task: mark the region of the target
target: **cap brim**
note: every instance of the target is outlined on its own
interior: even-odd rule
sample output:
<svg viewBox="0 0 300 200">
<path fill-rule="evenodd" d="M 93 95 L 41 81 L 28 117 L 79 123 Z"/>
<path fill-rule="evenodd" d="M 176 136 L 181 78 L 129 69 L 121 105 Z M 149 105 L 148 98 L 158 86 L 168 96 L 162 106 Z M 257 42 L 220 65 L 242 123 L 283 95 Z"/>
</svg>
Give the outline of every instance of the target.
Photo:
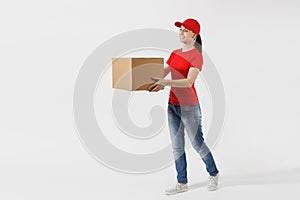
<svg viewBox="0 0 300 200">
<path fill-rule="evenodd" d="M 175 26 L 177 27 L 181 27 L 183 23 L 179 22 L 175 22 Z"/>
</svg>

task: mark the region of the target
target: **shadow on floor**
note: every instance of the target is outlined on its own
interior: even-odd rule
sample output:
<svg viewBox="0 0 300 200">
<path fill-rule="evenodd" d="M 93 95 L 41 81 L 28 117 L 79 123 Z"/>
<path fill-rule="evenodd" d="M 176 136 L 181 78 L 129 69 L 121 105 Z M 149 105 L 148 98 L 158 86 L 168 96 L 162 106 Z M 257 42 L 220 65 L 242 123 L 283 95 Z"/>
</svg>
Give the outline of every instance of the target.
<svg viewBox="0 0 300 200">
<path fill-rule="evenodd" d="M 251 174 L 249 173 L 245 174 L 229 175 L 220 174 L 220 189 L 227 187 L 241 186 L 246 185 L 254 185 L 275 184 L 293 184 L 297 183 L 300 184 L 300 168 L 294 168 L 296 169 L 282 170 L 271 170 L 266 172 L 256 173 Z M 201 181 L 203 182 L 196 183 L 189 186 L 189 190 L 192 190 L 197 189 L 202 187 L 206 187 L 207 182 L 205 181 Z"/>
</svg>

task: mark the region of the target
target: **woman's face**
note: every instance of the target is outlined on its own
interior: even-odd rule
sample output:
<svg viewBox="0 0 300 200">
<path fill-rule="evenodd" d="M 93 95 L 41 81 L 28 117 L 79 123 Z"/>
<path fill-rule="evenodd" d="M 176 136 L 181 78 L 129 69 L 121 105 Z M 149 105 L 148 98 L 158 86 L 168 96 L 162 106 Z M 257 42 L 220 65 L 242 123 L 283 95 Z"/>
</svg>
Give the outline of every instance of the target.
<svg viewBox="0 0 300 200">
<path fill-rule="evenodd" d="M 183 26 L 182 25 L 179 31 L 180 42 L 181 42 L 188 45 L 194 42 L 195 34 L 191 31 L 187 29 Z"/>
</svg>

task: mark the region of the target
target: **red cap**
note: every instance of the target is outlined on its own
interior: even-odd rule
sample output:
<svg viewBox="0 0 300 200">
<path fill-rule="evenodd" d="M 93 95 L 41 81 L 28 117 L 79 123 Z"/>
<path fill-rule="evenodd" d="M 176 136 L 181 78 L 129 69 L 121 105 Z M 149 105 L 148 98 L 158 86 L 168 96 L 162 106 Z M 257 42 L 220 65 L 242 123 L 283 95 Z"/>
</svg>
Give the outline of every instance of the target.
<svg viewBox="0 0 300 200">
<path fill-rule="evenodd" d="M 198 21 L 194 19 L 188 18 L 190 19 L 187 19 L 183 22 L 175 22 L 175 26 L 179 27 L 183 26 L 189 30 L 193 31 L 195 34 L 199 35 L 200 31 L 200 25 Z"/>
</svg>

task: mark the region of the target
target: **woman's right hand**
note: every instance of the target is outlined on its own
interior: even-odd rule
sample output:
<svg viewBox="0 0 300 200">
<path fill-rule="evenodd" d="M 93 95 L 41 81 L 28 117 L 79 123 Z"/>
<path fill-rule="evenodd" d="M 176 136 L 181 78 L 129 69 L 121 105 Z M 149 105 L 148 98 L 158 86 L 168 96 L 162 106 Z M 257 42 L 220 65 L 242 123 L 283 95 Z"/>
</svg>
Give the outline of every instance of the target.
<svg viewBox="0 0 300 200">
<path fill-rule="evenodd" d="M 164 89 L 164 86 L 160 84 L 154 83 L 153 84 L 149 86 L 149 92 L 157 92 Z"/>
</svg>

